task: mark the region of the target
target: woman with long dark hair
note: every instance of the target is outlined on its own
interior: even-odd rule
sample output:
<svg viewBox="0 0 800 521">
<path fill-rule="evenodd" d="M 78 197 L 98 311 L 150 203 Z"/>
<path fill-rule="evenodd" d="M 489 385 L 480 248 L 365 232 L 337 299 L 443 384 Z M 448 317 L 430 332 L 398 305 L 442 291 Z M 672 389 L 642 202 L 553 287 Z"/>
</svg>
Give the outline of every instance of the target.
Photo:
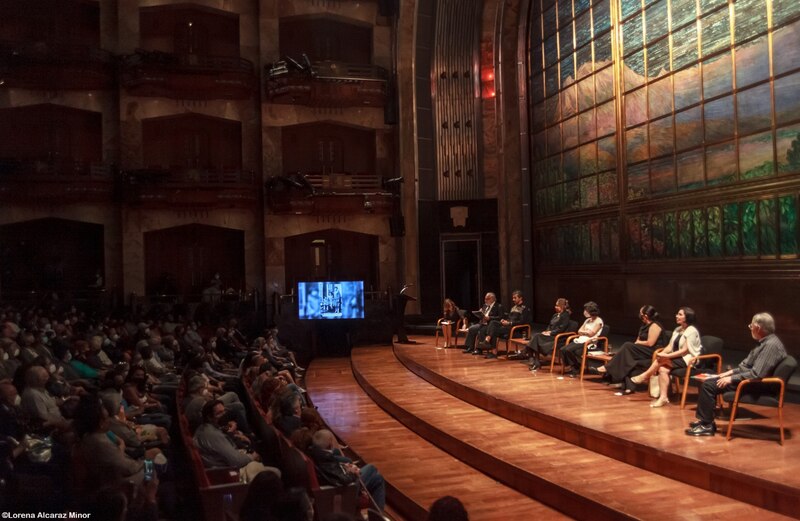
<svg viewBox="0 0 800 521">
<path fill-rule="evenodd" d="M 637 338 L 634 342 L 626 342 L 606 365 L 596 369 L 597 373 L 607 375 L 613 384 L 621 384 L 638 369 L 643 370 L 650 364 L 654 350 L 659 346 L 659 341 L 662 337 L 663 327 L 660 323 L 658 312 L 652 305 L 643 305 L 639 311 L 639 317 L 642 323 Z M 633 392 L 633 386 L 628 386 L 622 391 L 625 395 Z"/>
</svg>

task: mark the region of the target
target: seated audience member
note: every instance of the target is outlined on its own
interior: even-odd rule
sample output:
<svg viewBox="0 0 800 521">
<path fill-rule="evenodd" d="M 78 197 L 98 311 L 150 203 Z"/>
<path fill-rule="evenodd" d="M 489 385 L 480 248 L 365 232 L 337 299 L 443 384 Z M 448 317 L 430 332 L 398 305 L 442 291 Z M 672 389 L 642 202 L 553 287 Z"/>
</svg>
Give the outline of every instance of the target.
<svg viewBox="0 0 800 521">
<path fill-rule="evenodd" d="M 295 370 L 301 372 L 305 371 L 305 368 L 301 367 L 296 358 L 296 354 L 287 348 L 280 342 L 279 335 L 279 331 L 277 327 L 273 327 L 273 328 L 265 332 L 265 335 L 268 348 L 273 357 L 274 357 L 283 363 L 289 363 L 293 364 Z"/>
<path fill-rule="evenodd" d="M 346 485 L 360 480 L 367 490 L 378 507 L 383 510 L 385 506 L 385 486 L 384 479 L 375 466 L 368 464 L 360 469 L 348 459 L 335 450 L 336 439 L 329 430 L 323 429 L 313 435 L 311 448 L 309 448 L 310 456 L 315 463 L 318 476 L 321 483 L 334 486 Z"/>
<path fill-rule="evenodd" d="M 444 343 L 443 347 L 447 348 L 451 347 L 451 339 L 455 338 L 457 324 L 460 318 L 459 310 L 453 300 L 446 298 L 443 303 L 443 311 L 442 320 L 440 324 L 444 339 Z"/>
<path fill-rule="evenodd" d="M 502 305 L 497 303 L 495 294 L 490 292 L 484 296 L 484 304 L 480 310 L 481 317 L 478 322 L 469 326 L 464 345 L 464 352 L 472 354 L 480 354 L 477 344 L 478 339 L 485 338 L 487 329 L 490 322 L 497 320 L 502 316 Z"/>
<path fill-rule="evenodd" d="M 768 313 L 762 312 L 754 315 L 748 327 L 752 337 L 757 343 L 744 360 L 735 368 L 722 373 L 716 377 L 707 379 L 703 384 L 700 391 L 696 412 L 697 421 L 691 423 L 685 434 L 692 436 L 713 436 L 716 431 L 716 425 L 714 415 L 717 395 L 730 391 L 734 391 L 742 380 L 764 378 L 770 376 L 787 355 L 785 348 L 781 341 L 775 334 L 776 329 L 774 318 Z M 774 386 L 770 386 L 769 390 L 774 390 Z"/>
<path fill-rule="evenodd" d="M 72 357 L 69 363 L 81 379 L 98 380 L 105 373 L 104 369 L 95 368 L 91 366 L 88 359 L 91 349 L 88 342 L 81 340 L 74 342 L 72 349 L 73 351 Z"/>
<path fill-rule="evenodd" d="M 676 314 L 676 322 L 678 326 L 674 331 L 666 348 L 657 355 L 656 359 L 644 373 L 630 378 L 622 393 L 632 392 L 632 384 L 638 385 L 645 382 L 657 372 L 660 392 L 658 399 L 651 403 L 649 407 L 661 407 L 670 403 L 668 398 L 670 371 L 674 368 L 686 368 L 689 360 L 700 355 L 702 348 L 700 334 L 695 326 L 696 316 L 694 310 L 688 307 L 681 307 Z"/>
<path fill-rule="evenodd" d="M 289 369 L 295 369 L 286 363 L 288 361 L 279 359 L 273 356 L 271 351 L 267 345 L 267 339 L 264 337 L 258 337 L 254 342 L 254 347 L 264 358 L 264 362 L 261 367 L 261 372 L 260 379 L 269 376 L 281 376 L 285 379 L 287 383 L 295 384 L 294 372 Z M 257 377 L 255 384 L 254 392 L 258 393 L 258 387 L 260 384 Z"/>
<path fill-rule="evenodd" d="M 581 365 L 584 344 L 588 342 L 593 343 L 600 334 L 604 325 L 600 313 L 599 307 L 595 302 L 591 301 L 584 304 L 584 316 L 587 318 L 577 332 L 578 337 L 568 344 L 561 348 L 562 359 L 564 364 L 564 370 L 566 374 L 573 377 L 576 375 Z"/>
<path fill-rule="evenodd" d="M 192 321 L 189 325 L 184 334 L 183 339 L 186 344 L 189 348 L 197 350 L 202 349 L 204 342 L 202 337 L 198 331 L 198 327 L 196 322 Z"/>
<path fill-rule="evenodd" d="M 202 412 L 203 422 L 194 433 L 193 439 L 195 445 L 199 450 L 204 465 L 208 468 L 231 467 L 239 469 L 240 477 L 244 482 L 250 482 L 258 473 L 269 470 L 280 475 L 279 469 L 264 466 L 261 462 L 261 458 L 255 451 L 239 448 L 236 440 L 238 436 L 241 442 L 248 443 L 250 439 L 241 439 L 241 433 L 226 431 L 228 425 L 225 408 L 222 402 L 218 400 L 211 400 L 204 405 Z"/>
<path fill-rule="evenodd" d="M 285 493 L 281 478 L 276 474 L 272 472 L 262 472 L 255 477 L 250 484 L 246 495 L 239 513 L 239 521 L 264 521 L 270 519 L 274 519 L 274 506 Z"/>
<path fill-rule="evenodd" d="M 487 328 L 487 335 L 482 345 L 489 351 L 486 356 L 487 359 L 496 359 L 497 343 L 499 337 L 509 335 L 511 330 L 514 326 L 521 325 L 530 324 L 532 320 L 532 315 L 531 311 L 524 303 L 524 298 L 521 290 L 515 290 L 512 294 L 512 298 L 513 306 L 510 311 L 507 319 L 504 318 L 490 322 Z"/>
<path fill-rule="evenodd" d="M 532 371 L 536 371 L 540 366 L 539 357 L 550 355 L 554 349 L 555 336 L 566 331 L 569 326 L 571 311 L 568 300 L 564 298 L 558 298 L 555 304 L 555 313 L 552 317 L 546 329 L 539 333 L 533 335 L 526 349 L 526 354 L 530 351 L 529 366 Z"/>
<path fill-rule="evenodd" d="M 651 363 L 654 350 L 661 345 L 661 340 L 664 329 L 660 322 L 658 313 L 652 305 L 645 305 L 639 309 L 639 317 L 642 323 L 637 338 L 634 342 L 625 342 L 608 363 L 594 371 L 600 374 L 606 374 L 613 384 L 623 383 L 637 367 L 647 366 Z M 622 392 L 631 393 L 633 388 L 627 388 Z"/>
<path fill-rule="evenodd" d="M 149 344 L 144 346 L 139 350 L 142 357 L 142 364 L 148 374 L 158 379 L 161 384 L 166 386 L 177 384 L 179 377 L 171 370 L 161 363 L 154 351 L 152 342 L 155 340 L 160 344 L 160 337 L 149 340 Z"/>
<path fill-rule="evenodd" d="M 41 422 L 44 429 L 51 429 L 66 430 L 71 427 L 62 414 L 56 399 L 46 391 L 45 387 L 49 377 L 47 370 L 39 366 L 31 366 L 25 374 L 25 388 L 22 394 L 21 401 L 22 408 L 28 416 Z"/>
<path fill-rule="evenodd" d="M 161 448 L 166 447 L 169 442 L 169 436 L 166 429 L 151 424 L 139 425 L 127 420 L 121 402 L 111 395 L 106 395 L 101 398 L 101 403 L 108 413 L 109 421 L 108 430 L 123 442 L 125 453 L 134 458 L 154 459 L 157 454 L 162 453 Z"/>
<path fill-rule="evenodd" d="M 90 337 L 89 342 L 90 350 L 87 357 L 88 364 L 93 367 L 101 369 L 109 369 L 113 364 L 112 360 L 103 349 L 103 344 L 104 340 L 102 335 L 94 335 Z"/>
<path fill-rule="evenodd" d="M 169 397 L 152 394 L 149 390 L 151 385 L 148 380 L 148 376 L 143 367 L 133 366 L 129 372 L 125 382 L 122 388 L 122 395 L 127 407 L 133 407 L 142 410 L 142 416 L 147 415 L 147 418 L 137 417 L 137 423 L 140 421 L 157 424 L 169 429 L 169 424 L 164 424 L 164 418 L 171 420 L 166 403 L 169 403 Z M 159 415 L 155 418 L 153 415 Z"/>
<path fill-rule="evenodd" d="M 294 392 L 289 389 L 284 389 L 281 393 L 274 396 L 272 402 L 270 409 L 273 423 L 288 439 L 294 431 L 302 427 L 301 419 L 302 405 L 300 397 Z"/>
<path fill-rule="evenodd" d="M 427 521 L 469 521 L 468 514 L 462 502 L 458 499 L 452 496 L 445 496 L 436 500 L 430 507 Z"/>
<path fill-rule="evenodd" d="M 209 400 L 216 399 L 222 402 L 226 410 L 229 419 L 235 422 L 238 429 L 249 434 L 250 428 L 247 418 L 245 405 L 239 400 L 239 396 L 232 392 L 223 393 L 216 395 L 209 389 L 207 379 L 202 375 L 194 375 L 187 381 L 187 395 L 181 406 L 193 432 L 202 422 L 202 409 Z"/>
<path fill-rule="evenodd" d="M 80 465 L 85 482 L 81 484 L 86 491 L 95 491 L 106 486 L 121 489 L 129 482 L 140 485 L 144 482 L 144 462 L 140 459 L 134 459 L 125 454 L 124 448 L 117 440 L 116 436 L 109 436 L 110 421 L 108 413 L 96 396 L 86 396 L 81 398 L 75 414 L 75 426 L 79 441 Z"/>
</svg>

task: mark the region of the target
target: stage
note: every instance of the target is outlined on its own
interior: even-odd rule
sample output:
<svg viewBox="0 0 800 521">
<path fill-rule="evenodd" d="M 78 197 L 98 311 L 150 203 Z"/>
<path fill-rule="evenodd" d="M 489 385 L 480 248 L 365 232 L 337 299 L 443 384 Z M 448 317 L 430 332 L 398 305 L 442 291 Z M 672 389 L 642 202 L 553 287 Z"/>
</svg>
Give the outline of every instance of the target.
<svg viewBox="0 0 800 521">
<path fill-rule="evenodd" d="M 715 518 L 736 519 L 800 517 L 800 447 L 792 434 L 800 430 L 800 406 L 785 405 L 786 444 L 778 445 L 777 409 L 749 407 L 755 419 L 737 421 L 730 443 L 721 435 L 705 438 L 686 437 L 682 432 L 693 418 L 695 393 L 691 390 L 685 411 L 675 404 L 655 409 L 649 407 L 650 399 L 645 393 L 619 397 L 596 377 L 586 376 L 583 382 L 541 370 L 534 375 L 522 364 L 502 358 L 494 361 L 461 353 L 460 349 L 436 349 L 432 337 L 414 337 L 418 344 L 355 348 L 350 359 L 315 359 L 306 375 L 308 394 L 330 427 L 364 460 L 377 465 L 388 481 L 390 504 L 406 519 L 424 519 L 424 511 L 434 499 L 450 493 L 466 503 L 472 520 L 572 517 L 582 519 L 678 519 Z M 728 422 L 719 422 L 722 431 Z"/>
</svg>

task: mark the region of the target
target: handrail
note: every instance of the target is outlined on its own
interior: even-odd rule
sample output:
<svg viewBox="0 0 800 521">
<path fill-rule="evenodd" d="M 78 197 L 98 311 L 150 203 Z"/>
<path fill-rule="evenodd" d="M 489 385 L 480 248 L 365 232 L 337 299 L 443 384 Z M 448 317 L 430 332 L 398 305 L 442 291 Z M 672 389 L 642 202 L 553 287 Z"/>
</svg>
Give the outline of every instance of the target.
<svg viewBox="0 0 800 521">
<path fill-rule="evenodd" d="M 277 62 L 265 66 L 265 74 L 270 82 L 288 76 L 292 77 L 305 74 L 314 79 L 332 81 L 374 81 L 387 82 L 389 77 L 388 71 L 382 67 L 376 65 L 325 60 L 312 62 L 310 71 L 298 71 L 288 69 L 285 62 Z"/>
</svg>

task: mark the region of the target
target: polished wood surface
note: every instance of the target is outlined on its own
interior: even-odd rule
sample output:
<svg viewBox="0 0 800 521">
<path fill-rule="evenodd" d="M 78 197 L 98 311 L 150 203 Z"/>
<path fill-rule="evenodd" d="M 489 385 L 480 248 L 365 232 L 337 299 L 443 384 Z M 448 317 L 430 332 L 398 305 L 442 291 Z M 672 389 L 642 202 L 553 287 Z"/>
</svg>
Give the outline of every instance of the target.
<svg viewBox="0 0 800 521">
<path fill-rule="evenodd" d="M 682 412 L 676 405 L 654 410 L 646 406 L 650 400 L 641 394 L 621 398 L 596 381 L 562 380 L 544 370 L 533 376 L 523 365 L 503 360 L 486 360 L 453 350 L 435 349 L 432 337 L 429 342 L 408 346 L 362 348 L 352 351 L 353 373 L 375 403 L 369 403 L 340 360 L 315 360 L 306 381 L 312 399 L 333 429 L 367 461 L 375 461 L 403 475 L 402 495 L 416 498 L 416 494 L 429 494 L 425 500 L 413 499 L 418 507 L 429 505 L 434 498 L 449 493 L 473 502 L 473 494 L 462 495 L 451 486 L 441 486 L 444 478 L 422 483 L 413 472 L 427 476 L 436 465 L 408 466 L 408 453 L 420 454 L 414 448 L 400 445 L 402 456 L 393 460 L 388 450 L 394 437 L 419 439 L 392 422 L 392 432 L 384 435 L 379 427 L 388 417 L 375 402 L 416 433 L 460 459 L 496 479 L 571 516 L 586 519 L 682 519 L 712 517 L 765 519 L 782 517 L 752 505 L 757 505 L 798 517 L 798 490 L 790 468 L 800 460 L 790 441 L 783 448 L 774 440 L 738 438 L 728 444 L 722 436 L 699 439 L 686 437 L 682 430 L 693 417 L 692 406 Z M 470 508 L 471 519 L 495 519 L 492 509 L 482 514 Z M 790 431 L 798 426 L 798 415 L 787 410 L 786 421 Z M 502 504 L 495 503 L 505 519 L 514 519 Z M 353 392 L 359 396 L 358 406 L 350 402 Z M 381 420 L 372 420 L 372 411 L 381 413 Z M 773 458 L 764 465 L 764 453 Z"/>
<path fill-rule="evenodd" d="M 317 358 L 306 373 L 306 385 L 310 397 L 331 429 L 365 461 L 376 465 L 387 481 L 387 495 L 390 503 L 401 515 L 411 520 L 423 520 L 426 516 L 426 510 L 437 498 L 449 494 L 460 498 L 465 504 L 473 521 L 503 521 L 511 519 L 563 519 L 564 515 L 499 483 L 429 443 L 393 418 L 372 401 L 358 384 L 353 375 L 349 358 Z M 391 355 L 391 349 L 384 346 L 383 351 Z"/>
<path fill-rule="evenodd" d="M 499 416 L 558 439 L 694 486 L 792 516 L 800 517 L 800 473 L 796 472 L 800 457 L 800 445 L 793 443 L 791 434 L 800 428 L 800 408 L 788 405 L 784 417 L 788 441 L 784 446 L 778 445 L 779 433 L 773 417 L 775 410 L 752 408 L 754 419 L 762 412 L 767 419 L 737 423 L 733 430 L 739 435 L 728 443 L 723 436 L 695 438 L 685 436 L 683 430 L 694 417 L 694 395 L 684 411 L 675 405 L 655 409 L 648 407 L 650 400 L 644 392 L 622 397 L 614 396 L 613 391 L 590 376 L 583 383 L 576 379 L 559 379 L 559 372 L 539 371 L 535 377 L 522 364 L 501 360 L 488 360 L 463 354 L 460 350 L 436 349 L 427 338 L 418 338 L 421 344 L 395 347 L 395 355 L 409 369 L 450 394 Z"/>
</svg>

